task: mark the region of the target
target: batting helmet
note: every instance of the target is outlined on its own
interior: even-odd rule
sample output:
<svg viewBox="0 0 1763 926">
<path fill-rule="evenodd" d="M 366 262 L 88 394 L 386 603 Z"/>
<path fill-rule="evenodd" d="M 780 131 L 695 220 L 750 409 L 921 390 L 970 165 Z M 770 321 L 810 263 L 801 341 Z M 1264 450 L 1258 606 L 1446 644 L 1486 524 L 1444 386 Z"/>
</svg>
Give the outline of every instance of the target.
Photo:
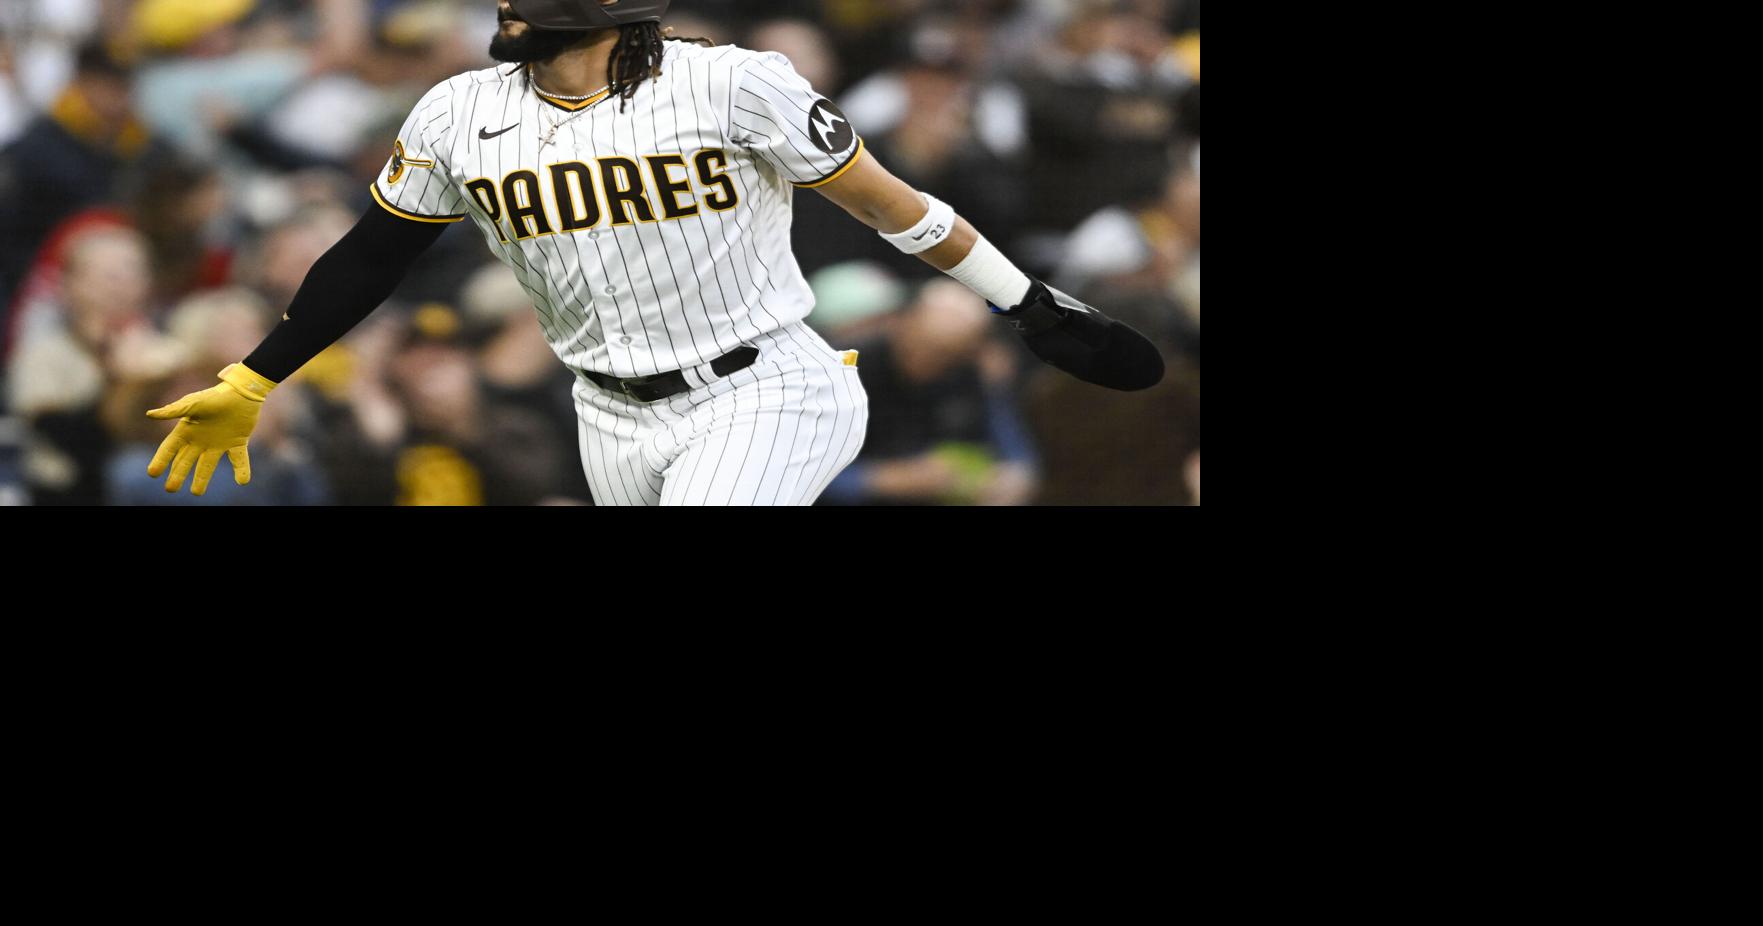
<svg viewBox="0 0 1763 926">
<path fill-rule="evenodd" d="M 608 5 L 596 0 L 509 0 L 509 5 L 519 17 L 535 28 L 555 30 L 588 31 L 644 22 L 659 22 L 669 7 L 671 0 L 619 0 Z"/>
</svg>

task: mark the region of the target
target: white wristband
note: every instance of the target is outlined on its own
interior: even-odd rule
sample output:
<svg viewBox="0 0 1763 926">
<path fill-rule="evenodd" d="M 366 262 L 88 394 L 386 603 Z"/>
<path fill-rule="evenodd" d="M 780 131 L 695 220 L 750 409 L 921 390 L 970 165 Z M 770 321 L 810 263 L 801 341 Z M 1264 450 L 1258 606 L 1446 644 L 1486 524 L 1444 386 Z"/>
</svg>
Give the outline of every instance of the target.
<svg viewBox="0 0 1763 926">
<path fill-rule="evenodd" d="M 929 195 L 921 192 L 929 207 L 927 214 L 913 227 L 897 234 L 879 233 L 883 237 L 905 254 L 915 255 L 939 245 L 951 235 L 955 228 L 955 213 L 952 207 Z"/>
<path fill-rule="evenodd" d="M 1032 285 L 1030 278 L 1014 265 L 985 238 L 980 235 L 969 255 L 959 264 L 947 271 L 948 275 L 964 284 L 999 309 L 1008 310 L 1022 303 Z"/>
</svg>

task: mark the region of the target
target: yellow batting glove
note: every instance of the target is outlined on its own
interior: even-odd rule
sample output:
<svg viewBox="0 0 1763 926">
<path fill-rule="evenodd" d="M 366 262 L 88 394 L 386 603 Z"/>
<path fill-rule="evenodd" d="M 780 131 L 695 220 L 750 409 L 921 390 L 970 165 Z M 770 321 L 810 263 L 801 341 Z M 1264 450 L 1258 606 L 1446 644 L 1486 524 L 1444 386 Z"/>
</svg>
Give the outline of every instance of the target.
<svg viewBox="0 0 1763 926">
<path fill-rule="evenodd" d="M 223 453 L 231 460 L 236 484 L 245 485 L 251 480 L 247 446 L 265 398 L 277 385 L 237 362 L 220 371 L 221 384 L 203 391 L 189 394 L 172 404 L 146 412 L 148 417 L 165 420 L 181 419 L 161 445 L 147 468 L 149 477 L 157 478 L 171 467 L 165 486 L 167 492 L 177 493 L 193 467 L 195 474 L 190 494 L 202 497 Z"/>
</svg>

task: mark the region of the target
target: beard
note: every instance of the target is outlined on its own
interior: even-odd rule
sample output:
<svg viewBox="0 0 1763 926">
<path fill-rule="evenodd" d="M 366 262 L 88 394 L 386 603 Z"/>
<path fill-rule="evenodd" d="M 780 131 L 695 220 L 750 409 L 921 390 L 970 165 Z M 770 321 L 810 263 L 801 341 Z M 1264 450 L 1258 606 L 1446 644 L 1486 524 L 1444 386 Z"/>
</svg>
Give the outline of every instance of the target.
<svg viewBox="0 0 1763 926">
<path fill-rule="evenodd" d="M 529 26 L 520 35 L 511 37 L 503 34 L 499 28 L 490 45 L 489 54 L 492 59 L 505 63 L 528 63 L 545 61 L 555 57 L 588 37 L 588 32 L 544 30 Z"/>
</svg>

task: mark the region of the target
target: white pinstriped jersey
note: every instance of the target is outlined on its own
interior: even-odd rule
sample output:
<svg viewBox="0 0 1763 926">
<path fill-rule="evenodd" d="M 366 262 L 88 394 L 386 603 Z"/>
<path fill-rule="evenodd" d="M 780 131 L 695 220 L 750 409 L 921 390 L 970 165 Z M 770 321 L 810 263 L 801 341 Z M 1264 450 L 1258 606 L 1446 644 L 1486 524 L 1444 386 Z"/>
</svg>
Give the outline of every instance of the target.
<svg viewBox="0 0 1763 926">
<path fill-rule="evenodd" d="M 436 86 L 415 106 L 373 191 L 381 205 L 406 218 L 449 222 L 473 219 L 494 253 L 512 268 L 533 301 L 549 343 L 568 367 L 623 377 L 644 376 L 702 364 L 809 315 L 813 297 L 790 249 L 793 189 L 828 183 L 857 162 L 864 145 L 838 109 L 810 86 L 781 54 L 668 41 L 661 75 L 644 81 L 621 113 L 619 99 L 601 95 L 579 104 L 540 97 L 522 66 L 508 65 L 458 75 Z"/>
</svg>

